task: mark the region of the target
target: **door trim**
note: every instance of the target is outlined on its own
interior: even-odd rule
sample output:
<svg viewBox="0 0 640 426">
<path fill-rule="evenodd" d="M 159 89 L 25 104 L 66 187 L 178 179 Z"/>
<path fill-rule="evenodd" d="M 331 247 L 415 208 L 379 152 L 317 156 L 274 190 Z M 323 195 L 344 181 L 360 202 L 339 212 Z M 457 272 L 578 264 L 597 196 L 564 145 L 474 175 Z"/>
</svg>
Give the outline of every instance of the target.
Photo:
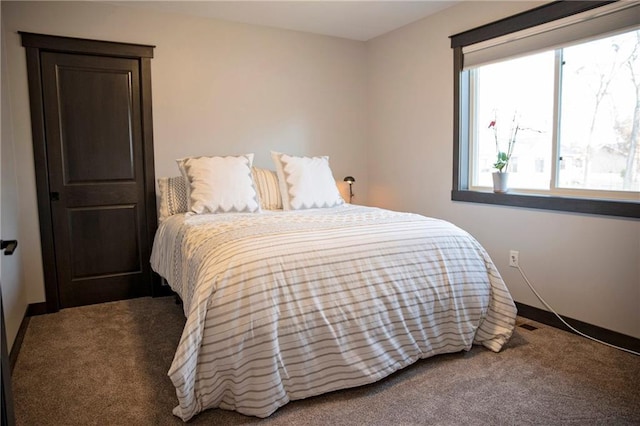
<svg viewBox="0 0 640 426">
<path fill-rule="evenodd" d="M 60 308 L 58 289 L 57 268 L 54 245 L 52 216 L 49 191 L 49 173 L 47 161 L 44 113 L 42 101 L 43 93 L 40 57 L 41 52 L 50 52 L 84 54 L 135 59 L 139 61 L 142 141 L 145 199 L 147 213 L 146 236 L 151 248 L 157 224 L 154 161 L 150 63 L 155 46 L 84 39 L 32 33 L 19 31 L 23 47 L 26 51 L 31 118 L 37 198 L 45 289 L 46 307 L 48 313 L 57 312 Z M 152 288 L 147 289 L 147 294 L 153 295 L 160 286 L 159 280 L 156 274 L 152 274 Z"/>
<path fill-rule="evenodd" d="M 1 386 L 2 390 L 1 405 L 1 422 L 2 426 L 11 426 L 15 425 L 15 421 L 13 397 L 12 385 L 11 381 L 13 366 L 10 364 L 8 352 L 8 344 L 6 336 L 5 324 L 2 297 L 1 284 L 0 287 L 0 314 L 2 319 L 1 328 Z"/>
</svg>

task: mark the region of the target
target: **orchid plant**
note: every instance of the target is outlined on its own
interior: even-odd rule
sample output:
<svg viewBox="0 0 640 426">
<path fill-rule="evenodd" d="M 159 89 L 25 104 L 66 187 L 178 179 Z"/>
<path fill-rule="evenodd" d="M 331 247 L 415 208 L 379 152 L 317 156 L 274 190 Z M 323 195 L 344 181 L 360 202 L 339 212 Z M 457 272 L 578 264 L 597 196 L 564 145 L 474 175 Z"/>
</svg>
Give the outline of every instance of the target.
<svg viewBox="0 0 640 426">
<path fill-rule="evenodd" d="M 517 121 L 517 114 L 514 113 L 508 139 L 507 150 L 501 150 L 498 137 L 498 126 L 496 116 L 489 124 L 488 128 L 493 130 L 497 154 L 497 160 L 492 166 L 497 169 L 498 173 L 506 173 L 513 151 L 515 145 L 518 132 L 521 128 Z"/>
</svg>

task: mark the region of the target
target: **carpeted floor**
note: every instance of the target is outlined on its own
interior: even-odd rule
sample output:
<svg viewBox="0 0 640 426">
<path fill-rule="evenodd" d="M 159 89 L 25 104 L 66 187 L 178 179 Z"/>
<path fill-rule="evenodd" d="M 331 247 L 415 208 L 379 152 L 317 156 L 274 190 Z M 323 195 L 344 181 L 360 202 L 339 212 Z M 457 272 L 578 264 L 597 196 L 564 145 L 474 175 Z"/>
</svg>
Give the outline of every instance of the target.
<svg viewBox="0 0 640 426">
<path fill-rule="evenodd" d="M 374 384 L 289 403 L 265 421 L 218 409 L 205 411 L 188 423 L 214 425 L 262 423 L 272 425 L 503 425 L 553 424 L 584 425 L 640 425 L 640 357 L 612 349 L 562 331 L 519 318 L 519 324 L 529 324 L 539 328 L 531 331 L 519 326 L 507 347 L 497 354 L 476 346 L 470 352 L 444 355 L 421 361 Z M 169 425 L 183 423 L 170 413 L 178 401 L 167 373 L 184 324 L 183 309 L 169 298 L 144 298 L 63 310 L 59 313 L 31 318 L 12 378 L 17 425 Z"/>
</svg>

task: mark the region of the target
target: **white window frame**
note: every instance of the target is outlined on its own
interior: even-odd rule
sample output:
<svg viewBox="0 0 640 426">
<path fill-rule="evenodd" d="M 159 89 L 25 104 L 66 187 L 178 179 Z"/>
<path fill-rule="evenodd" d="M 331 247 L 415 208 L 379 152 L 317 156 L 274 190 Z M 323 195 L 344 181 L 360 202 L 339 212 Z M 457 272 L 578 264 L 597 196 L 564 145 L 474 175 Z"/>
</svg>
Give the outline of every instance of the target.
<svg viewBox="0 0 640 426">
<path fill-rule="evenodd" d="M 549 196 L 574 197 L 593 199 L 627 200 L 632 201 L 640 200 L 640 192 L 634 191 L 619 191 L 573 188 L 563 188 L 558 185 L 559 180 L 560 158 L 559 152 L 560 146 L 559 133 L 561 116 L 560 108 L 563 54 L 563 49 L 556 49 L 554 53 L 554 92 L 553 117 L 551 141 L 552 145 L 550 178 L 549 189 L 534 189 L 513 187 L 509 189 L 524 194 L 536 194 Z M 470 180 L 469 189 L 473 191 L 490 192 L 492 188 L 485 186 L 479 186 L 473 185 L 479 164 L 478 163 L 477 145 L 478 135 L 472 133 L 479 128 L 474 124 L 474 119 L 477 115 L 475 111 L 477 106 L 476 87 L 476 73 L 474 68 L 464 72 L 463 78 L 469 78 L 469 94 L 468 98 L 469 110 L 469 132 L 468 136 L 470 157 L 469 166 L 469 172 Z"/>
</svg>

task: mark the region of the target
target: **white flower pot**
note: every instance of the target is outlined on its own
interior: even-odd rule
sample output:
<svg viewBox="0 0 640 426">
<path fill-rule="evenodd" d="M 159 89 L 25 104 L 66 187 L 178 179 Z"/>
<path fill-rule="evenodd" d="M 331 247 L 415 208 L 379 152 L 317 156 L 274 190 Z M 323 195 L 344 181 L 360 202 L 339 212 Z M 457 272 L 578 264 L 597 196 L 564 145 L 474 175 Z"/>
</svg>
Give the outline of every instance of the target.
<svg viewBox="0 0 640 426">
<path fill-rule="evenodd" d="M 505 173 L 495 172 L 493 174 L 493 185 L 495 193 L 504 193 L 508 192 L 508 181 L 509 173 L 503 172 Z"/>
</svg>

